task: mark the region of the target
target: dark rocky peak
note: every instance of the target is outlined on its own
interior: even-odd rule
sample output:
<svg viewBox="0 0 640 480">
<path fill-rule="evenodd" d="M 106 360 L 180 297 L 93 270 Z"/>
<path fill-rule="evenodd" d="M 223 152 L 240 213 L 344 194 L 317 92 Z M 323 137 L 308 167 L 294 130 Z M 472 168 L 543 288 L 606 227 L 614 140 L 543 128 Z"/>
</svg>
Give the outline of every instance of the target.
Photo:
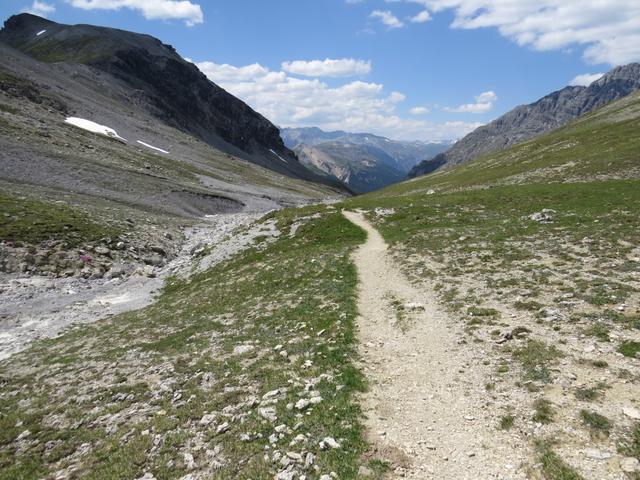
<svg viewBox="0 0 640 480">
<path fill-rule="evenodd" d="M 117 29 L 87 25 L 63 25 L 29 14 L 19 14 L 8 19 L 0 33 L 0 41 L 41 62 L 60 64 L 83 64 L 105 73 L 134 92 L 131 101 L 167 124 L 196 136 L 218 149 L 295 178 L 325 182 L 302 166 L 293 152 L 285 147 L 278 130 L 273 124 L 246 104 L 212 82 L 194 65 L 181 57 L 174 48 L 151 36 Z"/>
<path fill-rule="evenodd" d="M 10 17 L 5 23 L 3 28 L 0 32 L 0 40 L 27 54 L 40 61 L 51 62 L 88 63 L 106 59 L 120 51 L 127 50 L 140 49 L 154 56 L 176 59 L 181 59 L 172 46 L 164 44 L 159 40 L 149 35 L 130 32 L 118 29 L 88 25 L 69 25 L 59 24 L 37 16 L 25 13 Z"/>
</svg>

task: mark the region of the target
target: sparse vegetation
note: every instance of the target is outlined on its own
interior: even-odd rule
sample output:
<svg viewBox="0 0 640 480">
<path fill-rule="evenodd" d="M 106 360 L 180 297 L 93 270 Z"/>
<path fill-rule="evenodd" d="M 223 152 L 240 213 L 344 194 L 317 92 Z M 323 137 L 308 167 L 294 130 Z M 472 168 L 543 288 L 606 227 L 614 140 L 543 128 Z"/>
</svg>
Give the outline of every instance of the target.
<svg viewBox="0 0 640 480">
<path fill-rule="evenodd" d="M 499 315 L 498 311 L 492 308 L 484 308 L 473 306 L 467 309 L 468 314 L 473 317 L 495 317 Z"/>
<path fill-rule="evenodd" d="M 535 401 L 533 405 L 535 411 L 532 420 L 543 424 L 547 424 L 553 422 L 555 411 L 554 413 L 553 405 L 548 399 L 540 398 Z"/>
<path fill-rule="evenodd" d="M 0 364 L 3 387 L 0 396 L 0 411 L 11 413 L 0 417 L 0 478 L 42 478 L 74 463 L 73 469 L 81 478 L 136 478 L 149 470 L 159 479 L 179 478 L 187 473 L 187 451 L 204 472 L 217 467 L 215 475 L 231 478 L 273 478 L 279 466 L 263 456 L 276 425 L 285 424 L 287 429 L 276 434 L 278 444 L 287 445 L 299 434 L 306 438 L 290 450 L 315 453 L 315 463 L 321 471 L 334 471 L 342 478 L 354 478 L 366 445 L 362 434 L 361 413 L 353 395 L 366 387 L 363 375 L 353 366 L 356 272 L 348 257 L 351 248 L 363 240 L 365 234 L 338 214 L 319 209 L 276 213 L 275 219 L 284 225 L 290 216 L 299 216 L 311 211 L 322 215 L 300 227 L 295 237 L 281 236 L 279 240 L 263 248 L 250 250 L 187 281 L 170 281 L 156 305 L 77 328 L 59 338 L 34 343 L 30 349 Z M 287 410 L 286 405 L 309 396 L 304 385 L 312 385 L 311 394 L 323 398 L 320 407 L 306 406 L 303 418 L 295 418 L 300 409 Z M 318 444 L 326 435 L 338 439 L 342 448 L 321 451 Z M 24 432 L 38 442 L 26 442 L 18 449 L 18 437 Z M 277 417 L 278 424 L 265 419 L 264 415 Z M 46 443 L 52 449 L 45 454 L 40 450 Z M 273 413 L 258 413 L 273 407 Z"/>
<path fill-rule="evenodd" d="M 557 453 L 553 449 L 552 442 L 541 440 L 535 441 L 538 460 L 541 465 L 541 473 L 546 480 L 584 480 L 583 477 L 559 457 Z"/>
<path fill-rule="evenodd" d="M 629 341 L 622 342 L 618 348 L 618 351 L 627 357 L 635 358 L 640 352 L 640 342 Z"/>
<path fill-rule="evenodd" d="M 575 390 L 574 394 L 577 399 L 583 401 L 594 401 L 602 397 L 603 391 L 607 385 L 601 382 L 596 385 L 591 387 L 583 386 L 584 387 L 579 387 Z"/>
<path fill-rule="evenodd" d="M 601 323 L 596 323 L 583 330 L 583 334 L 595 337 L 600 341 L 603 342 L 609 342 L 610 340 L 609 334 L 611 330 L 607 326 Z"/>
<path fill-rule="evenodd" d="M 91 221 L 88 215 L 61 202 L 53 203 L 48 203 L 23 197 L 0 194 L 0 239 L 6 241 L 33 244 L 52 239 L 61 240 L 71 245 L 76 245 L 82 242 L 98 240 L 103 237 L 116 236 L 123 230 L 118 226 L 110 226 Z"/>
<path fill-rule="evenodd" d="M 604 360 L 595 360 L 591 362 L 594 367 L 599 368 L 606 368 L 610 365 Z"/>
<path fill-rule="evenodd" d="M 628 430 L 619 443 L 618 447 L 618 451 L 622 454 L 628 456 L 638 458 L 640 459 L 640 422 L 638 422 L 630 428 Z"/>
<path fill-rule="evenodd" d="M 499 424 L 499 428 L 503 430 L 507 430 L 512 428 L 515 422 L 515 416 L 513 415 L 505 415 L 500 418 Z"/>
<path fill-rule="evenodd" d="M 612 427 L 612 422 L 608 419 L 602 415 L 595 412 L 584 409 L 580 411 L 580 417 L 585 426 L 589 427 L 592 432 L 598 434 L 603 434 L 608 436 Z"/>
<path fill-rule="evenodd" d="M 514 357 L 522 363 L 525 379 L 546 382 L 551 381 L 551 374 L 549 370 L 550 363 L 563 355 L 556 347 L 547 345 L 543 342 L 538 340 L 528 340 L 525 346 L 517 349 L 513 352 Z"/>
</svg>

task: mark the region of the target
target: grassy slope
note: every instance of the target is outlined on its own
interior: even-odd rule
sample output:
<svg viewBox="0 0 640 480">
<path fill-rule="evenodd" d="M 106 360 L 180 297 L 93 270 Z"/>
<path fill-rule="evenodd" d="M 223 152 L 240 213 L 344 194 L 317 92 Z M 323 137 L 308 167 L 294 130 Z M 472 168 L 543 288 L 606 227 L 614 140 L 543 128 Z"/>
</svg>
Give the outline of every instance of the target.
<svg viewBox="0 0 640 480">
<path fill-rule="evenodd" d="M 118 226 L 101 224 L 92 221 L 89 216 L 60 202 L 54 204 L 21 197 L 16 197 L 0 193 L 0 209 L 3 213 L 0 219 L 0 241 L 24 242 L 28 244 L 36 244 L 49 239 L 61 239 L 73 247 L 83 241 L 95 241 L 108 236 L 116 236 L 123 232 Z"/>
<path fill-rule="evenodd" d="M 517 414 L 526 415 L 531 401 L 545 399 L 546 385 L 558 380 L 569 367 L 588 378 L 606 378 L 606 388 L 621 388 L 639 395 L 640 376 L 634 375 L 634 360 L 620 360 L 619 353 L 640 336 L 640 316 L 634 307 L 619 311 L 617 307 L 625 303 L 637 307 L 640 296 L 640 142 L 640 94 L 635 94 L 591 114 L 558 131 L 455 168 L 405 182 L 346 202 L 348 208 L 366 208 L 410 278 L 439 290 L 441 300 L 460 321 L 467 323 L 468 341 L 486 345 L 488 373 L 497 379 L 486 388 L 510 391 L 514 402 L 527 403 Z M 579 418 L 580 406 L 565 401 L 559 425 L 552 435 L 559 436 L 571 462 L 579 461 L 578 449 L 569 447 L 587 432 Z M 535 453 L 543 466 L 540 474 L 545 478 L 581 478 L 548 447 Z M 598 393 L 598 409 L 615 416 L 616 433 L 610 438 L 624 439 L 633 427 L 619 412 L 626 399 Z M 490 346 L 503 332 L 527 328 L 516 343 L 522 346 Z M 592 360 L 574 354 L 595 341 L 599 342 L 599 355 Z M 546 208 L 555 210 L 551 224 L 533 221 L 529 216 Z M 556 309 L 562 321 L 545 320 L 548 308 Z M 561 432 L 567 424 L 578 432 L 574 436 Z M 514 365 L 522 376 L 504 376 Z M 497 370 L 490 372 L 495 358 Z M 605 376 L 602 368 L 610 368 Z"/>
<path fill-rule="evenodd" d="M 395 185 L 373 194 L 371 198 L 390 197 L 423 193 L 427 190 L 446 191 L 491 185 L 595 180 L 606 178 L 640 178 L 640 91 L 593 112 L 562 128 L 543 136 L 522 143 L 503 151 L 486 155 L 474 161 L 455 168 L 444 170 Z"/>
<path fill-rule="evenodd" d="M 252 249 L 186 282 L 173 281 L 154 306 L 75 329 L 60 338 L 41 342 L 0 365 L 0 478 L 36 478 L 68 468 L 83 478 L 110 479 L 135 478 L 150 470 L 159 479 L 179 478 L 187 473 L 184 453 L 193 453 L 198 471 L 219 478 L 271 478 L 282 466 L 263 457 L 277 450 L 316 454 L 317 472 L 310 468 L 311 479 L 334 470 L 342 478 L 354 478 L 365 446 L 355 394 L 364 388 L 364 377 L 353 365 L 356 272 L 347 255 L 364 238 L 364 233 L 333 210 L 321 208 L 321 217 L 310 220 L 290 239 L 288 225 L 312 210 L 292 210 L 274 214 L 282 234 L 275 243 Z M 311 395 L 304 388 L 320 393 L 324 401 L 305 410 L 287 410 L 286 404 Z M 260 417 L 259 409 L 271 406 L 277 410 L 278 420 L 272 423 Z M 330 435 L 342 445 L 339 449 L 320 450 L 319 441 Z M 274 446 L 268 438 L 280 424 L 288 426 Z M 277 388 L 282 392 L 256 406 L 252 401 Z M 199 423 L 205 413 L 214 413 L 215 419 L 209 426 Z M 254 348 L 245 353 L 232 353 L 237 345 L 250 345 Z M 290 447 L 290 441 L 301 433 L 307 438 Z M 217 427 L 227 421 L 230 430 L 216 434 Z M 16 438 L 27 429 L 30 433 L 21 441 Z M 250 442 L 239 439 L 244 432 L 251 436 Z M 279 353 L 286 349 L 287 359 Z"/>
<path fill-rule="evenodd" d="M 184 133 L 163 125 L 154 125 L 153 135 L 160 134 L 178 144 L 189 146 L 189 150 L 177 155 L 165 156 L 156 154 L 137 144 L 124 144 L 120 141 L 86 131 L 64 123 L 64 116 L 52 113 L 51 108 L 62 109 L 67 98 L 59 97 L 43 87 L 0 67 L 0 133 L 8 138 L 30 138 L 29 148 L 43 155 L 56 157 L 82 168 L 88 163 L 101 165 L 111 169 L 121 170 L 144 182 L 149 175 L 166 179 L 171 182 L 203 190 L 197 175 L 205 175 L 228 183 L 231 191 L 236 184 L 263 187 L 314 198 L 335 194 L 329 187 L 287 177 L 244 160 L 223 153 Z M 34 123 L 32 116 L 36 114 L 42 123 Z M 64 136 L 65 142 L 58 142 L 57 136 Z"/>
</svg>

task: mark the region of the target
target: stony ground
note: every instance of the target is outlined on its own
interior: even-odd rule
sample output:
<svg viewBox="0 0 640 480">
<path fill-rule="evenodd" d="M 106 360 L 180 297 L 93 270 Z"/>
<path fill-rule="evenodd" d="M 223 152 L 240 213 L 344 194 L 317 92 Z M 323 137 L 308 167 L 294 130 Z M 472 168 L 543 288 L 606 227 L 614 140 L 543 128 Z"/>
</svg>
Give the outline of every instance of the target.
<svg viewBox="0 0 640 480">
<path fill-rule="evenodd" d="M 425 299 L 433 294 L 458 347 L 449 354 L 465 363 L 460 368 L 452 363 L 446 373 L 459 372 L 446 386 L 454 391 L 469 381 L 465 393 L 475 405 L 470 432 L 479 422 L 491 448 L 519 447 L 515 458 L 501 456 L 495 466 L 511 464 L 514 471 L 500 478 L 515 478 L 524 472 L 529 478 L 560 479 L 633 479 L 639 477 L 640 435 L 640 261 L 636 212 L 637 185 L 633 181 L 589 184 L 507 187 L 452 194 L 431 193 L 387 201 L 359 199 L 351 203 L 368 207 L 367 216 L 391 244 L 390 256 Z M 407 345 L 426 335 L 420 322 L 410 321 L 405 329 Z M 400 317 L 411 318 L 401 299 L 398 305 Z M 451 423 L 452 436 L 461 424 Z M 428 398 L 422 408 L 430 409 Z M 457 419 L 464 424 L 465 413 Z"/>
<path fill-rule="evenodd" d="M 59 278 L 30 274 L 1 274 L 0 282 L 0 360 L 22 350 L 34 339 L 55 337 L 74 325 L 93 322 L 106 317 L 145 307 L 153 302 L 168 277 L 175 275 L 186 277 L 210 267 L 250 246 L 258 235 L 265 235 L 263 229 L 246 228 L 243 232 L 238 231 L 243 227 L 247 227 L 259 217 L 255 214 L 231 214 L 210 216 L 206 223 L 184 229 L 185 240 L 174 258 L 165 265 L 153 265 L 129 263 L 120 275 L 97 278 L 84 278 L 77 276 Z"/>
<path fill-rule="evenodd" d="M 165 287 L 152 305 L 75 327 L 56 338 L 34 341 L 28 348 L 0 362 L 0 478 L 182 479 L 233 478 L 323 479 L 356 477 L 363 461 L 376 475 L 385 468 L 381 461 L 366 460 L 360 410 L 354 395 L 365 388 L 364 378 L 355 367 L 356 274 L 348 258 L 353 247 L 364 239 L 362 232 L 329 206 L 272 213 L 248 229 L 240 229 L 212 245 L 197 247 L 193 257 L 165 279 Z M 230 245 L 249 247 L 233 254 Z"/>
</svg>

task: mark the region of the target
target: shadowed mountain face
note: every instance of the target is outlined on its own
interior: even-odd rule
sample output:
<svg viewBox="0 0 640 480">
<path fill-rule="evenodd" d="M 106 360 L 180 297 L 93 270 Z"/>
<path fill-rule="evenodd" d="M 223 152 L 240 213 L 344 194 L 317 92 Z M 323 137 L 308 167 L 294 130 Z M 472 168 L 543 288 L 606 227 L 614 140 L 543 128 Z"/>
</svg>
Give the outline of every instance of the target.
<svg viewBox="0 0 640 480">
<path fill-rule="evenodd" d="M 207 79 L 194 65 L 184 60 L 173 48 L 150 36 L 115 29 L 83 25 L 61 25 L 27 13 L 10 17 L 0 35 L 0 41 L 41 62 L 72 65 L 83 64 L 113 77 L 114 88 L 123 84 L 134 92 L 128 100 L 136 108 L 141 108 L 168 125 L 196 136 L 215 148 L 292 177 L 308 180 L 326 182 L 326 180 L 313 174 L 300 164 L 292 151 L 285 147 L 278 130 L 274 125 L 247 105 Z"/>
<path fill-rule="evenodd" d="M 171 49 L 152 37 L 90 26 L 65 27 L 29 14 L 10 18 L 0 36 L 0 190 L 14 198 L 27 197 L 50 203 L 59 201 L 82 206 L 98 223 L 116 221 L 123 209 L 133 216 L 139 213 L 174 217 L 193 217 L 241 210 L 257 212 L 308 202 L 318 202 L 339 195 L 336 190 L 317 183 L 331 184 L 330 180 L 309 172 L 283 144 L 275 127 L 244 104 L 202 77 L 194 66 L 185 62 Z M 340 184 L 339 191 L 343 193 L 347 188 Z"/>
<path fill-rule="evenodd" d="M 301 162 L 311 170 L 344 183 L 357 193 L 369 192 L 400 181 L 404 179 L 406 174 L 389 165 L 393 160 L 382 152 L 363 145 L 347 144 L 336 142 L 326 142 L 315 146 L 301 145 L 294 149 Z M 379 157 L 386 156 L 384 160 Z"/>
<path fill-rule="evenodd" d="M 490 123 L 475 130 L 456 143 L 447 151 L 417 165 L 410 171 L 409 176 L 414 177 L 432 172 L 442 167 L 460 164 L 485 154 L 497 151 L 565 125 L 580 116 L 640 89 L 640 64 L 631 64 L 615 68 L 600 79 L 587 87 L 577 86 L 570 86 L 546 96 L 532 104 L 518 107 Z"/>
<path fill-rule="evenodd" d="M 303 164 L 312 170 L 343 182 L 357 192 L 369 192 L 402 180 L 410 169 L 420 161 L 428 159 L 450 147 L 446 143 L 403 142 L 365 133 L 352 133 L 341 131 L 326 132 L 318 128 L 283 128 L 281 133 L 286 145 L 294 150 Z"/>
</svg>

